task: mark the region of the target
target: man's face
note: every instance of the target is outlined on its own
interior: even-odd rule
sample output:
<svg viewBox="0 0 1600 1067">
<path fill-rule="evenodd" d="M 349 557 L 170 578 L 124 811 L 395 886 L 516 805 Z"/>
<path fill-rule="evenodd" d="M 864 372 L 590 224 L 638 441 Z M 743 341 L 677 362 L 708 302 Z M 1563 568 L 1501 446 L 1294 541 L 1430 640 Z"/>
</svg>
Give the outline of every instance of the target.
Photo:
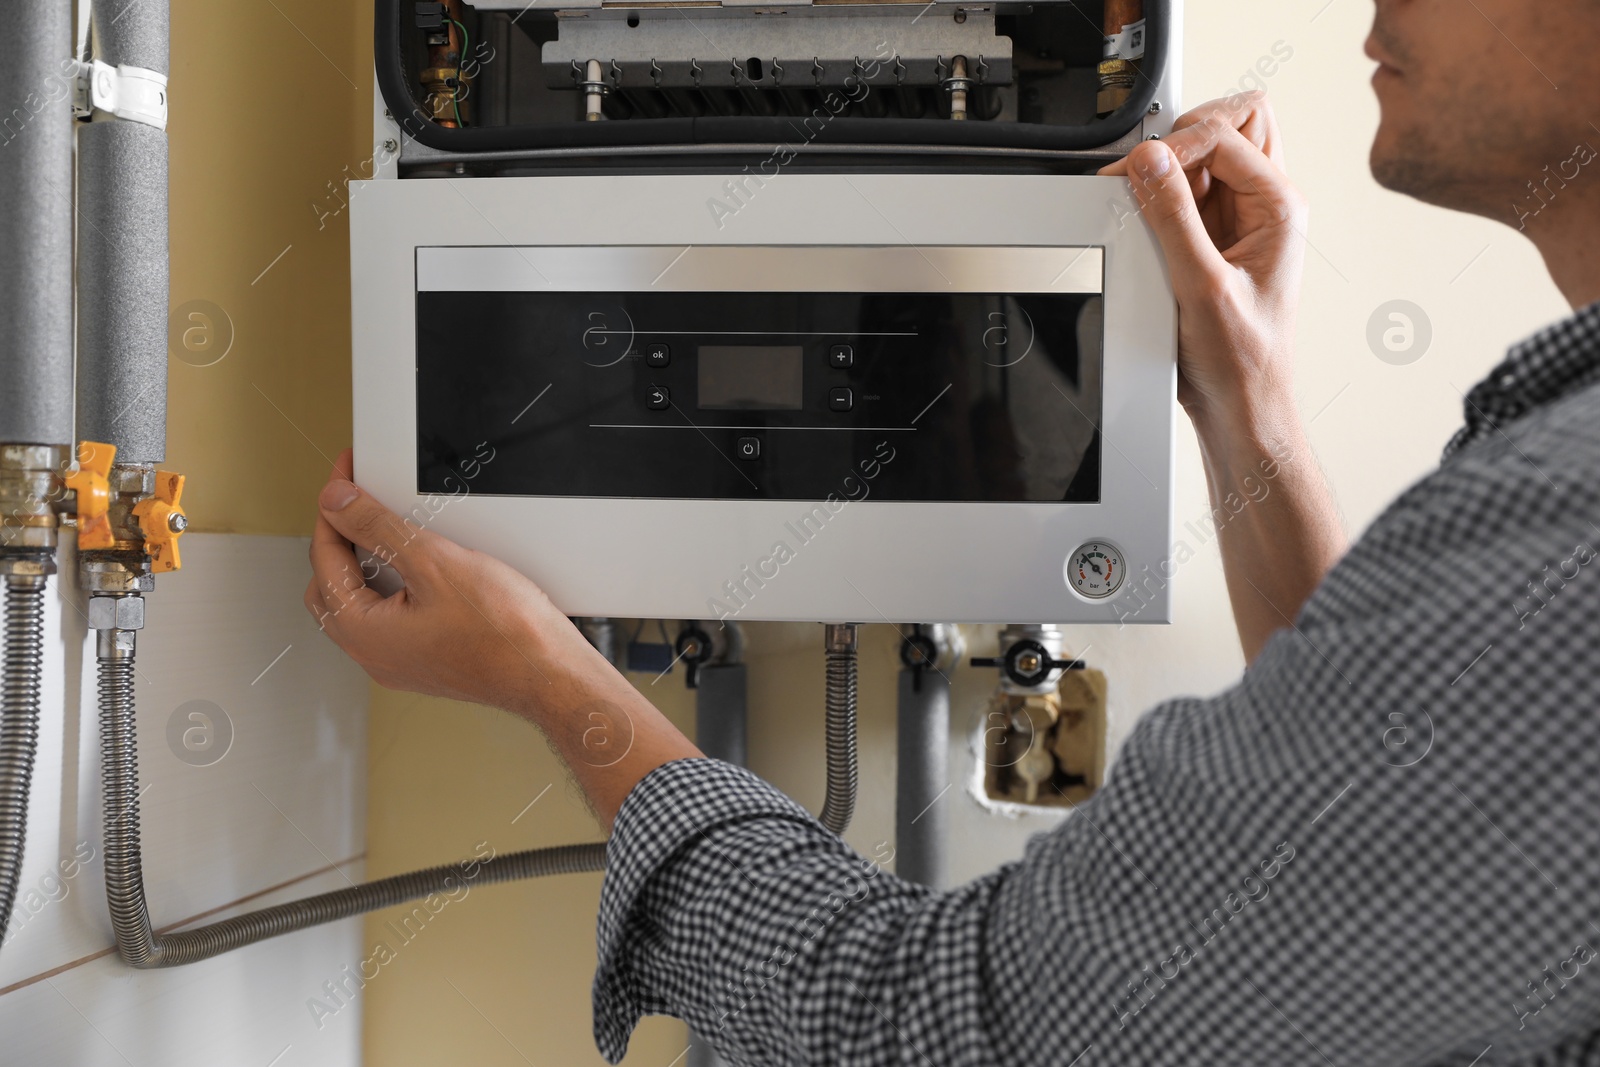
<svg viewBox="0 0 1600 1067">
<path fill-rule="evenodd" d="M 1600 89 L 1600 0 L 1376 0 L 1376 17 L 1366 52 L 1380 64 L 1373 81 L 1383 117 L 1370 155 L 1373 174 L 1382 186 L 1441 206 L 1473 212 L 1514 224 L 1541 203 L 1527 183 L 1542 185 L 1555 173 L 1567 176 L 1546 186 L 1546 199 L 1584 165 L 1572 162 L 1577 146 L 1592 146 L 1577 157 L 1592 157 L 1600 139 Z M 1595 173 L 1583 175 L 1600 191 L 1600 160 L 1586 165 Z"/>
</svg>

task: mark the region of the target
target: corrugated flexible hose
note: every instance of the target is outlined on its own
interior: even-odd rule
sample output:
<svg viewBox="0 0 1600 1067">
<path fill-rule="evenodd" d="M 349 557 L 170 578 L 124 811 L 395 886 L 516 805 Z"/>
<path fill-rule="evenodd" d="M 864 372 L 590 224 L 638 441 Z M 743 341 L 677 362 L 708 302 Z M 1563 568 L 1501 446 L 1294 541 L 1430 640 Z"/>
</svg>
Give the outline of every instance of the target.
<svg viewBox="0 0 1600 1067">
<path fill-rule="evenodd" d="M 262 909 L 183 932 L 159 933 L 152 930 L 142 874 L 138 805 L 139 792 L 135 719 L 133 650 L 131 640 L 126 649 L 106 654 L 104 644 L 98 661 L 105 837 L 105 876 L 108 901 L 119 953 L 131 967 L 146 968 L 175 966 L 198 961 L 265 939 L 462 887 L 605 869 L 606 843 L 601 842 L 534 849 L 406 873 Z M 131 632 L 106 631 L 114 636 Z"/>
<path fill-rule="evenodd" d="M 6 575 L 3 681 L 0 685 L 0 940 L 9 928 L 23 860 L 29 793 L 39 734 L 40 683 L 43 665 L 44 596 L 47 581 L 44 576 Z"/>
<path fill-rule="evenodd" d="M 138 804 L 139 794 L 134 686 L 134 634 L 130 631 L 101 631 L 98 665 L 107 897 L 119 954 L 128 965 L 142 969 L 189 964 L 265 939 L 439 893 L 451 893 L 464 884 L 487 884 L 561 874 L 605 870 L 605 842 L 542 848 L 415 871 L 258 910 L 190 930 L 163 934 L 152 929 L 143 879 Z M 834 833 L 842 833 L 852 820 L 857 790 L 857 675 L 856 626 L 848 624 L 827 627 L 826 670 L 827 789 L 820 821 Z M 8 656 L 7 709 L 10 704 Z"/>
<path fill-rule="evenodd" d="M 857 633 L 855 624 L 828 624 L 825 636 L 826 673 L 826 793 L 820 820 L 825 827 L 837 834 L 842 834 L 852 820 L 858 787 L 857 744 Z"/>
</svg>

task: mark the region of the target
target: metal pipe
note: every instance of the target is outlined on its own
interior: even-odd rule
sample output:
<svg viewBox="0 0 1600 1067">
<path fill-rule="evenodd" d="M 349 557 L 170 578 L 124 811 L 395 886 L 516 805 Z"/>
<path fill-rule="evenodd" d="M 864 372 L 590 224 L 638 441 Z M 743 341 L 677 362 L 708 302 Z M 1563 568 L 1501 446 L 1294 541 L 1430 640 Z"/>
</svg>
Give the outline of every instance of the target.
<svg viewBox="0 0 1600 1067">
<path fill-rule="evenodd" d="M 612 619 L 605 617 L 574 617 L 571 621 L 575 624 L 587 641 L 614 667 L 620 663 L 620 653 L 616 638 L 616 626 Z"/>
<path fill-rule="evenodd" d="M 747 766 L 747 669 L 744 663 L 707 664 L 699 669 L 696 697 L 695 739 L 697 747 L 707 756 L 740 766 Z"/>
<path fill-rule="evenodd" d="M 600 121 L 602 117 L 602 101 L 607 88 L 603 80 L 602 66 L 599 60 L 591 59 L 586 62 L 582 85 L 585 95 L 585 121 Z"/>
<path fill-rule="evenodd" d="M 899 671 L 897 701 L 897 770 L 895 824 L 895 874 L 906 880 L 936 887 L 945 885 L 950 804 L 940 802 L 950 783 L 948 774 L 950 682 L 945 673 L 910 666 Z"/>
<path fill-rule="evenodd" d="M 96 112 L 78 133 L 78 294 L 78 437 L 116 445 L 119 464 L 156 464 L 165 458 L 168 289 L 168 155 L 165 129 Z M 168 74 L 168 0 L 124 0 L 95 6 L 91 28 L 96 60 Z"/>
<path fill-rule="evenodd" d="M 699 668 L 696 691 L 695 738 L 697 747 L 707 756 L 740 766 L 747 766 L 748 684 L 747 667 L 742 662 L 707 664 Z M 725 1062 L 707 1042 L 691 1034 L 685 1062 L 686 1067 L 725 1067 Z"/>
<path fill-rule="evenodd" d="M 44 656 L 43 644 L 45 575 L 8 574 L 5 578 L 4 659 L 3 681 L 0 685 L 0 939 L 8 929 L 23 860 L 29 795 L 39 732 L 40 685 Z"/>
<path fill-rule="evenodd" d="M 73 86 L 71 5 L 59 0 L 7 6 L 5 32 L 0 36 L 0 199 L 0 322 L 5 324 L 0 344 L 0 443 L 69 446 L 72 439 L 73 336 L 72 331 L 72 90 Z"/>
<path fill-rule="evenodd" d="M 535 849 L 477 860 L 475 872 L 469 876 L 458 863 L 402 874 L 255 911 L 179 933 L 155 933 L 151 925 L 143 879 L 138 804 L 139 794 L 134 686 L 136 630 L 111 628 L 98 630 L 97 638 L 104 816 L 106 889 L 119 955 L 129 966 L 144 969 L 188 964 L 265 939 L 454 889 L 465 884 L 486 884 L 551 875 L 604 870 L 607 845 L 602 842 Z"/>
<path fill-rule="evenodd" d="M 963 56 L 956 56 L 952 61 L 952 75 L 944 80 L 944 85 L 949 94 L 951 112 L 950 116 L 951 120 L 963 121 L 968 118 L 968 95 L 970 87 L 967 59 Z"/>
<path fill-rule="evenodd" d="M 826 676 L 826 792 L 820 822 L 830 830 L 841 836 L 852 820 L 856 800 L 858 776 L 857 753 L 857 624 L 827 624 L 825 634 Z"/>
<path fill-rule="evenodd" d="M 1098 67 L 1100 89 L 1097 98 L 1097 115 L 1108 115 L 1125 105 L 1134 92 L 1134 88 L 1140 73 L 1140 60 L 1123 58 L 1119 50 L 1121 35 L 1131 26 L 1144 20 L 1144 0 L 1107 0 L 1103 14 L 1104 46 L 1102 59 Z"/>
</svg>

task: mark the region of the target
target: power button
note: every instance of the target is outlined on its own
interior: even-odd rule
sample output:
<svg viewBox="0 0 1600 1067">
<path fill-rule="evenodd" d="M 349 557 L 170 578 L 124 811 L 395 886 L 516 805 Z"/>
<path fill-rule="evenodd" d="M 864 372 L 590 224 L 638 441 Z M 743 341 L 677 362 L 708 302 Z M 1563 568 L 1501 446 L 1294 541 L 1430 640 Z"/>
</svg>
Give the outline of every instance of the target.
<svg viewBox="0 0 1600 1067">
<path fill-rule="evenodd" d="M 739 458 L 746 461 L 752 461 L 760 458 L 761 452 L 761 438 L 750 436 L 737 438 L 735 451 Z"/>
</svg>

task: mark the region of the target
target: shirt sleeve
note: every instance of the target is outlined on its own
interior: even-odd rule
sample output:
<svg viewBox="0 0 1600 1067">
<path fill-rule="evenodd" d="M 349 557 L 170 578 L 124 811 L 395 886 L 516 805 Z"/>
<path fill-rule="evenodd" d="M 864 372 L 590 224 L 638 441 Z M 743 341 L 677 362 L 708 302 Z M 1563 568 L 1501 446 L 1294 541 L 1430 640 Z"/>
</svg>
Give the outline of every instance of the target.
<svg viewBox="0 0 1600 1067">
<path fill-rule="evenodd" d="M 950 893 L 909 885 L 848 848 L 797 805 L 747 772 L 703 758 L 664 765 L 636 786 L 617 818 L 600 912 L 594 1024 L 601 1053 L 616 1063 L 640 1014 L 675 1014 L 734 1064 L 956 1067 L 984 1064 L 1126 1065 L 1447 1064 L 1543 1062 L 1582 1062 L 1600 1046 L 1600 925 L 1591 897 L 1600 877 L 1592 817 L 1600 806 L 1600 537 L 1600 455 L 1573 456 L 1561 437 L 1531 435 L 1506 448 L 1474 446 L 1399 500 L 1339 566 L 1293 626 L 1276 633 L 1240 684 L 1214 698 L 1173 701 L 1146 714 L 1124 744 L 1106 786 L 1010 865 Z M 1484 582 L 1510 571 L 1504 597 Z"/>
</svg>

